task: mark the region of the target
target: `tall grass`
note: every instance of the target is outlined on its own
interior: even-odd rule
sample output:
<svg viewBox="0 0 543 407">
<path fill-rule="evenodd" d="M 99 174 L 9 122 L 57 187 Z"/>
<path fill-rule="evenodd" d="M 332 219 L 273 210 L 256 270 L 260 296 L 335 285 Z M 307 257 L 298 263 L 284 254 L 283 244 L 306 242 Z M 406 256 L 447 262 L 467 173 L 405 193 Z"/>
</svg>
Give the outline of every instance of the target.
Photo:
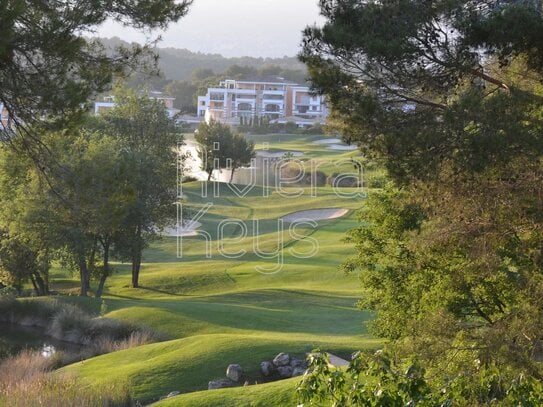
<svg viewBox="0 0 543 407">
<path fill-rule="evenodd" d="M 56 368 L 96 356 L 147 344 L 165 339 L 163 336 L 147 328 L 112 319 L 100 317 L 94 318 L 84 312 L 76 306 L 49 299 L 43 300 L 21 300 L 0 298 L 0 322 L 6 322 L 26 326 L 42 328 L 44 334 L 59 340 L 84 346 L 77 352 L 57 352 L 51 361 Z"/>
<path fill-rule="evenodd" d="M 117 320 L 100 317 L 95 318 L 73 305 L 64 303 L 54 300 L 19 300 L 7 298 L 8 299 L 0 299 L 0 322 L 6 322 L 26 326 L 44 328 L 44 333 L 59 340 L 92 347 L 107 349 L 125 348 L 131 344 L 137 345 L 165 339 L 163 336 L 145 327 L 127 323 Z"/>
<path fill-rule="evenodd" d="M 54 359 L 44 357 L 38 352 L 24 351 L 17 355 L 4 360 L 0 365 L 0 405 L 14 407 L 73 407 L 122 407 L 135 405 L 126 384 L 106 385 L 99 388 L 91 388 L 81 387 L 76 378 L 51 372 L 55 363 Z"/>
</svg>

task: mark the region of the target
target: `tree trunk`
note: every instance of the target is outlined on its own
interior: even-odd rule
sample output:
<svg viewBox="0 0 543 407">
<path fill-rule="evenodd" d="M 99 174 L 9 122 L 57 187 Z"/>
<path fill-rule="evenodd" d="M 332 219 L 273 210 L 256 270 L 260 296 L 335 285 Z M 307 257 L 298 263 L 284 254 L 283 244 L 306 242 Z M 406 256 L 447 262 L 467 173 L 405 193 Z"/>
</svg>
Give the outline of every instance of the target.
<svg viewBox="0 0 543 407">
<path fill-rule="evenodd" d="M 80 296 L 85 297 L 87 297 L 90 284 L 90 278 L 87 266 L 86 260 L 84 256 L 80 256 L 78 260 L 79 266 L 81 286 L 80 291 Z"/>
<path fill-rule="evenodd" d="M 35 292 L 37 296 L 40 296 L 39 288 L 36 281 L 35 282 L 35 278 L 33 274 L 31 274 L 30 277 L 31 282 L 33 286 Z"/>
<path fill-rule="evenodd" d="M 43 296 L 48 295 L 48 288 L 44 280 L 40 275 L 38 272 L 37 272 L 32 275 L 31 276 L 32 283 L 36 292 L 37 297 L 38 296 Z"/>
<path fill-rule="evenodd" d="M 212 171 L 208 173 L 208 179 L 207 180 L 208 182 L 211 181 L 212 173 Z"/>
<path fill-rule="evenodd" d="M 95 260 L 98 243 L 98 238 L 94 238 L 93 245 L 91 249 L 91 250 L 88 261 L 88 266 L 89 273 L 88 271 L 89 281 L 90 281 L 90 277 L 93 273 L 95 265 Z M 90 282 L 89 283 L 89 288 L 90 286 Z"/>
<path fill-rule="evenodd" d="M 106 280 L 109 275 L 109 260 L 110 242 L 108 237 L 102 242 L 103 252 L 104 250 L 103 259 L 103 266 L 102 271 L 99 282 L 98 288 L 96 292 L 96 297 L 99 298 L 102 296 Z"/>
<path fill-rule="evenodd" d="M 102 296 L 104 287 L 105 286 L 105 282 L 107 278 L 107 275 L 105 271 L 103 271 L 100 277 L 98 288 L 95 295 L 96 298 L 100 298 Z"/>
<path fill-rule="evenodd" d="M 231 173 L 229 183 L 229 184 L 233 184 L 232 183 L 234 177 L 235 169 L 237 168 L 233 167 L 232 166 Z"/>
<path fill-rule="evenodd" d="M 142 237 L 142 230 L 141 225 L 138 225 L 132 247 L 132 288 L 139 288 L 139 277 L 141 265 L 142 250 L 142 246 L 143 246 L 141 241 Z"/>
<path fill-rule="evenodd" d="M 139 278 L 141 263 L 141 255 L 137 255 L 133 257 L 132 262 L 132 288 L 139 288 Z"/>
</svg>

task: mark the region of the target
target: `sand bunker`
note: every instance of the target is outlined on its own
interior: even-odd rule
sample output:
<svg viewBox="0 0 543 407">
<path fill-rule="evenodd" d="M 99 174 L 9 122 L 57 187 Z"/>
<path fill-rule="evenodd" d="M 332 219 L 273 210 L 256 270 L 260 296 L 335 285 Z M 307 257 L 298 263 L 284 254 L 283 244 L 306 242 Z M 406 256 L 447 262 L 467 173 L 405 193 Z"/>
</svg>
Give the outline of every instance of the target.
<svg viewBox="0 0 543 407">
<path fill-rule="evenodd" d="M 357 149 L 358 147 L 354 145 L 344 145 L 335 144 L 331 145 L 328 145 L 327 148 L 332 150 L 345 151 L 353 151 Z"/>
<path fill-rule="evenodd" d="M 333 138 L 331 139 L 323 139 L 315 141 L 312 143 L 326 146 L 328 149 L 342 151 L 352 151 L 357 149 L 358 147 L 355 145 L 348 145 L 344 144 L 342 140 L 338 138 Z"/>
<path fill-rule="evenodd" d="M 343 216 L 347 214 L 349 210 L 340 208 L 329 208 L 325 209 L 318 209 L 295 212 L 287 215 L 281 218 L 286 222 L 292 222 L 312 220 L 315 221 L 322 220 L 335 219 Z"/>
<path fill-rule="evenodd" d="M 167 228 L 163 231 L 162 235 L 172 237 L 180 237 L 197 236 L 197 229 L 202 226 L 199 222 L 188 221 L 183 225 L 179 225 L 179 228 L 175 227 Z"/>
<path fill-rule="evenodd" d="M 319 144 L 323 145 L 328 144 L 334 144 L 341 143 L 342 141 L 341 139 L 337 138 L 334 138 L 330 139 L 323 139 L 312 142 L 315 144 Z"/>
</svg>

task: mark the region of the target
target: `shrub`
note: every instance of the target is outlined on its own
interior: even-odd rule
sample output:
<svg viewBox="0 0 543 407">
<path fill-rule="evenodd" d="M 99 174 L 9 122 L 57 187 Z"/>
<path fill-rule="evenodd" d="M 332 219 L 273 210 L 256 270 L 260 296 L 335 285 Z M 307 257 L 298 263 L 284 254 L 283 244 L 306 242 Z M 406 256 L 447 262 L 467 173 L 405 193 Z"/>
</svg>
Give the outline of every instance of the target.
<svg viewBox="0 0 543 407">
<path fill-rule="evenodd" d="M 332 186 L 339 187 L 359 187 L 359 180 L 358 178 L 349 176 L 350 177 L 342 177 L 338 179 L 339 176 L 343 174 L 335 173 L 334 174 L 333 174 L 327 179 L 327 183 Z"/>
<path fill-rule="evenodd" d="M 7 286 L 2 286 L 0 289 L 0 299 L 12 299 L 16 298 L 17 294 L 17 290 L 15 288 Z"/>
<path fill-rule="evenodd" d="M 294 164 L 286 164 L 281 167 L 281 176 L 285 179 L 296 179 L 301 175 L 300 166 L 293 163 Z M 326 185 L 327 178 L 325 173 L 321 171 L 317 170 L 314 175 L 315 177 L 314 186 L 320 187 Z M 310 186 L 312 182 L 312 175 L 311 171 L 306 170 L 305 174 L 297 184 L 301 186 Z"/>
</svg>

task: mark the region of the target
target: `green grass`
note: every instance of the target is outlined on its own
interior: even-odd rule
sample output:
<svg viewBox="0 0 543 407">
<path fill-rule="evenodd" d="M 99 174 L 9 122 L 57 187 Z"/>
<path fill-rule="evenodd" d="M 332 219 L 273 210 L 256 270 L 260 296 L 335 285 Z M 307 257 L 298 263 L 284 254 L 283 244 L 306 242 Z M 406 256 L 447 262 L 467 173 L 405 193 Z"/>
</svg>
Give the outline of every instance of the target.
<svg viewBox="0 0 543 407">
<path fill-rule="evenodd" d="M 293 354 L 301 357 L 316 347 L 324 347 L 340 354 L 345 354 L 351 351 L 353 346 L 364 347 L 376 347 L 376 342 L 368 339 L 352 337 L 296 334 L 235 334 L 197 335 L 188 338 L 143 346 L 98 357 L 64 368 L 62 372 L 74 374 L 81 378 L 81 383 L 99 387 L 107 383 L 113 383 L 123 380 L 128 380 L 136 397 L 141 400 L 152 400 L 176 390 L 184 393 L 206 389 L 209 380 L 224 377 L 227 365 L 231 363 L 239 363 L 244 369 L 247 379 L 252 383 L 263 380 L 259 372 L 260 361 L 269 360 L 278 353 L 286 349 Z"/>
<path fill-rule="evenodd" d="M 378 347 L 379 343 L 367 333 L 365 323 L 372 316 L 357 309 L 355 304 L 361 292 L 357 274 L 345 275 L 338 267 L 353 252 L 353 247 L 343 242 L 346 231 L 356 226 L 355 211 L 364 200 L 339 198 L 330 187 L 303 189 L 301 197 L 285 197 L 273 190 L 269 196 L 263 196 L 262 188 L 254 188 L 244 197 L 239 197 L 226 185 L 220 185 L 218 197 L 214 197 L 212 185 L 208 185 L 207 197 L 202 198 L 200 182 L 183 185 L 187 205 L 192 214 L 208 202 L 214 205 L 201 220 L 202 228 L 211 234 L 211 259 L 206 258 L 203 239 L 196 237 L 183 238 L 183 257 L 178 259 L 176 238 L 165 238 L 156 242 L 145 252 L 140 289 L 130 289 L 130 265 L 115 264 L 115 274 L 108 279 L 104 300 L 108 310 L 107 316 L 148 326 L 163 334 L 171 340 L 101 356 L 62 369 L 76 375 L 83 385 L 94 386 L 128 380 L 135 398 L 146 401 L 155 400 L 175 390 L 190 394 L 168 401 L 162 405 L 200 406 L 291 405 L 294 380 L 242 388 L 205 392 L 209 380 L 223 377 L 228 363 L 241 363 L 251 382 L 264 380 L 258 373 L 259 363 L 281 351 L 301 355 L 317 347 L 347 358 L 356 349 Z M 258 148 L 264 140 L 270 142 L 270 148 L 292 151 L 304 151 L 307 158 L 319 158 L 331 164 L 339 159 L 352 157 L 356 152 L 333 151 L 311 142 L 324 136 L 273 136 L 253 136 Z M 351 209 L 348 215 L 340 219 L 318 222 L 318 226 L 296 229 L 303 239 L 295 238 L 288 230 L 278 233 L 277 219 L 289 213 L 303 210 L 330 207 Z M 56 267 L 51 283 L 54 289 L 69 290 L 77 286 L 76 276 Z M 240 239 L 240 227 L 226 228 L 224 238 L 219 240 L 216 231 L 220 222 L 230 218 L 242 219 L 247 225 L 247 235 Z M 271 270 L 279 264 L 277 258 L 263 259 L 254 250 L 255 238 L 261 251 L 271 253 L 282 247 L 283 266 L 273 272 L 258 272 L 257 267 Z M 102 301 L 63 296 L 62 301 L 75 303 L 91 312 L 99 312 Z M 243 258 L 231 259 L 220 255 L 220 249 L 230 252 L 245 250 Z M 315 257 L 301 258 L 294 253 L 308 253 L 315 241 L 319 243 Z M 259 220 L 258 236 L 252 221 Z"/>
<path fill-rule="evenodd" d="M 175 397 L 158 402 L 151 406 L 155 407 L 258 407 L 281 406 L 296 406 L 297 402 L 295 392 L 296 387 L 301 379 L 301 377 L 270 383 L 263 384 L 256 386 L 251 386 L 196 392 Z"/>
</svg>

